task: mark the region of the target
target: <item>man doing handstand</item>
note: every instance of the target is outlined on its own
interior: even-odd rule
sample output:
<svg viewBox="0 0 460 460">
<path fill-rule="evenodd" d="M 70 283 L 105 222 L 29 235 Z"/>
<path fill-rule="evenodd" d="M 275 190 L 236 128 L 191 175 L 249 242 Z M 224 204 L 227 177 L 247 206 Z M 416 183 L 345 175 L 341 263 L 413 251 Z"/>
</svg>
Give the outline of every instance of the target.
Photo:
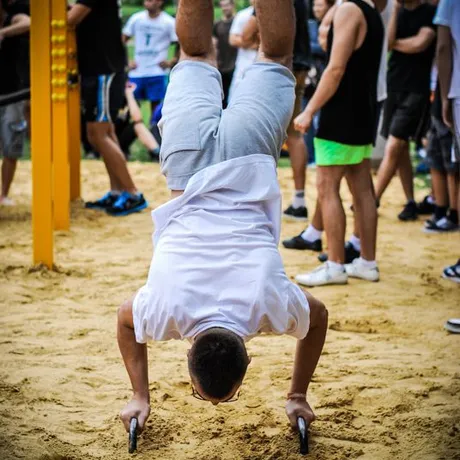
<svg viewBox="0 0 460 460">
<path fill-rule="evenodd" d="M 212 0 L 180 0 L 177 16 L 177 33 L 181 47 L 181 60 L 172 72 L 160 123 L 163 141 L 160 155 L 161 167 L 174 199 L 153 211 L 155 249 L 147 282 L 134 296 L 120 307 L 118 317 L 118 343 L 133 387 L 133 398 L 120 414 L 127 431 L 131 418 L 136 417 L 142 430 L 150 412 L 146 340 L 188 339 L 193 342 L 187 358 L 194 395 L 215 404 L 235 399 L 250 361 L 244 342 L 260 333 L 289 334 L 298 339 L 292 380 L 285 410 L 293 428 L 299 415 L 312 422 L 314 415 L 307 401 L 307 390 L 322 350 L 327 328 L 327 311 L 322 303 L 305 293 L 286 276 L 278 249 L 281 214 L 281 196 L 276 174 L 276 164 L 293 110 L 295 80 L 289 68 L 292 58 L 294 27 L 293 0 L 261 0 L 255 5 L 260 26 L 261 46 L 258 61 L 248 68 L 227 109 L 222 110 L 222 81 L 216 66 L 212 43 L 213 5 Z"/>
</svg>

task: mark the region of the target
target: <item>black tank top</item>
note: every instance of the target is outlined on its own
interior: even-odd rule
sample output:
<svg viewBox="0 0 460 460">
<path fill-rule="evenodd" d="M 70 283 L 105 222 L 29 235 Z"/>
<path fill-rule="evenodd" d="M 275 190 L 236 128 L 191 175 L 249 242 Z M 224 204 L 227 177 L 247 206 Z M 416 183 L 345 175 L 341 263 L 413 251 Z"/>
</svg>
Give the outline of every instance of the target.
<svg viewBox="0 0 460 460">
<path fill-rule="evenodd" d="M 384 26 L 380 15 L 378 11 L 362 0 L 347 0 L 357 5 L 361 9 L 367 24 L 367 32 L 361 47 L 353 52 L 347 64 L 345 72 L 337 91 L 321 110 L 317 137 L 323 139 L 350 145 L 364 145 L 373 144 L 374 140 L 377 111 L 377 83 L 384 36 Z M 334 23 L 332 22 L 328 35 L 327 54 L 330 59 L 334 33 Z"/>
</svg>

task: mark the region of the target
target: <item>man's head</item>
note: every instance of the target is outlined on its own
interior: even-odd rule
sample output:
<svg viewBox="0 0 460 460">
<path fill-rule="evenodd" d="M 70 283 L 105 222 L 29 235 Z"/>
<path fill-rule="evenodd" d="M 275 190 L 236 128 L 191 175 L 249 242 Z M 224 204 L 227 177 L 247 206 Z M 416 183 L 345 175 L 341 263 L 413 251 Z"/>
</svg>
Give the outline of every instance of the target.
<svg viewBox="0 0 460 460">
<path fill-rule="evenodd" d="M 321 22 L 324 17 L 331 7 L 335 4 L 335 0 L 314 0 L 313 9 L 313 13 L 316 19 L 320 22 Z"/>
<path fill-rule="evenodd" d="M 188 354 L 188 364 L 190 376 L 196 393 L 204 399 L 216 404 L 230 400 L 237 392 L 243 380 L 250 361 L 243 340 L 236 334 L 224 328 L 211 328 L 197 335 Z"/>
<path fill-rule="evenodd" d="M 163 4 L 163 0 L 144 0 L 144 6 L 147 11 L 151 14 L 157 14 L 161 11 Z"/>
<path fill-rule="evenodd" d="M 220 0 L 220 5 L 222 12 L 224 18 L 229 19 L 234 15 L 235 8 L 234 7 L 234 1 L 232 0 Z"/>
</svg>

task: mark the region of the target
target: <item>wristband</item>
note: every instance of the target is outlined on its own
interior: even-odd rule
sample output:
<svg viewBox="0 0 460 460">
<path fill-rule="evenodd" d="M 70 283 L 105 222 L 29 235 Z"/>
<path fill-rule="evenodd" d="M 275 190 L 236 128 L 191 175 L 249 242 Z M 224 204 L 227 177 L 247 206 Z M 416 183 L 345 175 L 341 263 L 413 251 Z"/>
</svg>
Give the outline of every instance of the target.
<svg viewBox="0 0 460 460">
<path fill-rule="evenodd" d="M 289 392 L 287 395 L 287 399 L 289 400 L 293 400 L 298 399 L 306 400 L 306 393 L 293 393 Z"/>
</svg>

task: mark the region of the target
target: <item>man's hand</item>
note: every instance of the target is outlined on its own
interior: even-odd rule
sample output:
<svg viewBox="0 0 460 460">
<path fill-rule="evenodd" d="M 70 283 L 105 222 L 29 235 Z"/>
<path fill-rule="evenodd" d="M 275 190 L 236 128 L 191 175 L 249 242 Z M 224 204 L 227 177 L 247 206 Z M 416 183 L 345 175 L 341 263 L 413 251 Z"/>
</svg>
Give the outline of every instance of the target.
<svg viewBox="0 0 460 460">
<path fill-rule="evenodd" d="M 450 100 L 448 99 L 443 99 L 442 104 L 442 114 L 445 125 L 452 129 L 453 125 L 452 109 L 452 105 Z"/>
<path fill-rule="evenodd" d="M 165 69 L 170 69 L 173 65 L 172 61 L 169 60 L 165 60 L 161 62 L 160 61 L 159 65 L 162 69 L 167 70 Z"/>
<path fill-rule="evenodd" d="M 302 416 L 305 420 L 307 426 L 314 421 L 316 417 L 311 408 L 306 400 L 300 399 L 289 399 L 286 404 L 285 408 L 287 416 L 289 420 L 291 427 L 295 430 L 297 430 L 297 418 Z"/>
<path fill-rule="evenodd" d="M 150 413 L 150 405 L 148 399 L 142 399 L 134 397 L 125 407 L 120 413 L 120 417 L 122 421 L 127 432 L 129 432 L 130 422 L 132 418 L 137 418 L 138 422 L 138 433 L 142 432 Z"/>
<path fill-rule="evenodd" d="M 128 66 L 129 70 L 133 70 L 137 68 L 138 67 L 137 63 L 133 60 L 130 60 Z"/>
<path fill-rule="evenodd" d="M 309 130 L 313 120 L 313 114 L 306 110 L 299 115 L 295 118 L 294 123 L 294 127 L 296 131 L 298 131 L 303 134 Z"/>
</svg>

